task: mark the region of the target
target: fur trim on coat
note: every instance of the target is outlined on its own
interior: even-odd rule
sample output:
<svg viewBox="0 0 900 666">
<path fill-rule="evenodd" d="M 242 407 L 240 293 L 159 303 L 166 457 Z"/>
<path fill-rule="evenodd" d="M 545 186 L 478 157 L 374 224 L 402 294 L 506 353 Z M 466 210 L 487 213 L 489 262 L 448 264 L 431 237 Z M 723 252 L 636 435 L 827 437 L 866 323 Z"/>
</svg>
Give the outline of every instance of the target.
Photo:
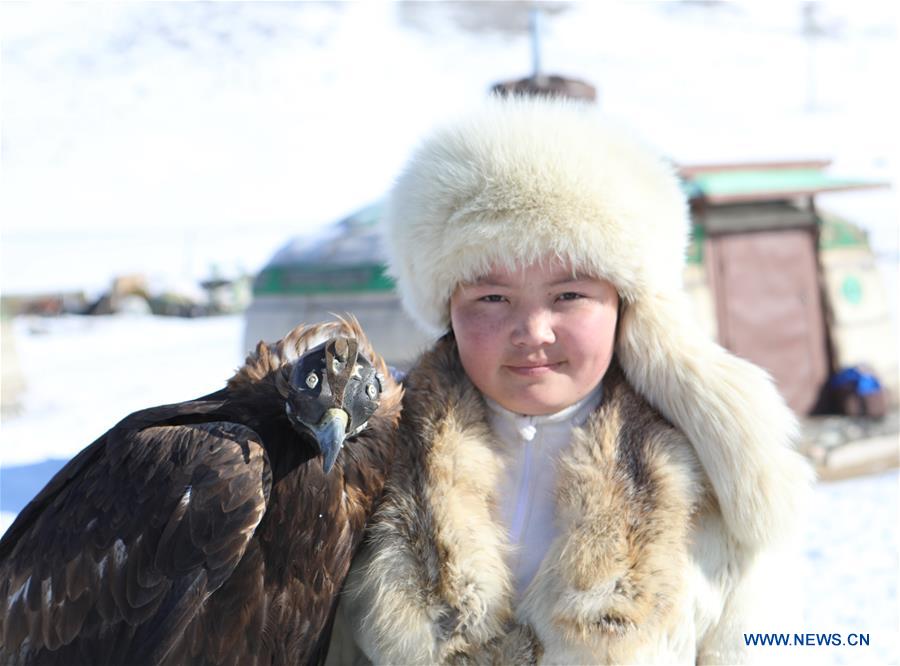
<svg viewBox="0 0 900 666">
<path fill-rule="evenodd" d="M 371 522 L 363 549 L 355 559 L 341 601 L 339 634 L 349 633 L 374 663 L 409 664 L 462 663 L 728 663 L 740 660 L 738 628 L 745 628 L 739 601 L 731 598 L 756 559 L 725 528 L 710 482 L 690 443 L 635 392 L 614 362 L 604 378 L 603 401 L 559 457 L 556 512 L 560 532 L 518 606 L 514 608 L 506 535 L 496 515 L 495 488 L 505 460 L 487 424 L 486 404 L 463 372 L 452 335 L 444 337 L 407 376 L 400 432 L 402 455 L 393 468 L 384 499 Z M 334 646 L 329 662 L 347 663 L 345 647 Z M 729 635 L 714 643 L 721 619 L 727 618 Z M 751 482 L 738 475 L 730 484 Z"/>
</svg>

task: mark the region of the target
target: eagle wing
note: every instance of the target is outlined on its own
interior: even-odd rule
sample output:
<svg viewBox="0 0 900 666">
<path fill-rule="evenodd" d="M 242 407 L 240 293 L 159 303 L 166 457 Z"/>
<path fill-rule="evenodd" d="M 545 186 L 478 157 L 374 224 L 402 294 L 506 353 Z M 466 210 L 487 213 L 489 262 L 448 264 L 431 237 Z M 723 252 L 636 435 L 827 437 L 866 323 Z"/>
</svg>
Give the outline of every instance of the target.
<svg viewBox="0 0 900 666">
<path fill-rule="evenodd" d="M 233 571 L 264 514 L 272 483 L 271 470 L 257 433 L 241 424 L 219 422 L 153 425 L 168 408 L 159 408 L 127 418 L 72 460 L 25 509 L 0 542 L 0 652 L 15 663 L 56 661 L 60 663 L 153 663 L 161 661 L 179 639 L 180 630 Z M 168 409 L 173 418 L 178 410 Z"/>
</svg>

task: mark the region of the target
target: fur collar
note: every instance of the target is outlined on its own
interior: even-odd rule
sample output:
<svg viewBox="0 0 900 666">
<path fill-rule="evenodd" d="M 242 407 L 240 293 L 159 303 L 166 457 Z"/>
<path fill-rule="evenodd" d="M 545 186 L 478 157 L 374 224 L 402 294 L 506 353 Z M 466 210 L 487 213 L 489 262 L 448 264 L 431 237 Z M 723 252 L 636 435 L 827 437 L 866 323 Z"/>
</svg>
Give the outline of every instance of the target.
<svg viewBox="0 0 900 666">
<path fill-rule="evenodd" d="M 463 372 L 453 338 L 446 335 L 407 377 L 400 434 L 405 455 L 395 466 L 383 502 L 372 521 L 365 551 L 356 561 L 346 590 L 352 605 L 367 610 L 355 619 L 370 653 L 387 662 L 434 663 L 454 658 L 537 660 L 541 643 L 558 642 L 603 661 L 627 661 L 648 635 L 663 633 L 676 622 L 683 591 L 690 525 L 706 494 L 702 473 L 690 445 L 631 389 L 615 364 L 603 379 L 603 400 L 558 460 L 557 518 L 560 531 L 518 608 L 512 608 L 511 575 L 505 560 L 508 549 L 505 534 L 495 517 L 495 490 L 503 461 L 487 423 L 486 404 Z"/>
</svg>

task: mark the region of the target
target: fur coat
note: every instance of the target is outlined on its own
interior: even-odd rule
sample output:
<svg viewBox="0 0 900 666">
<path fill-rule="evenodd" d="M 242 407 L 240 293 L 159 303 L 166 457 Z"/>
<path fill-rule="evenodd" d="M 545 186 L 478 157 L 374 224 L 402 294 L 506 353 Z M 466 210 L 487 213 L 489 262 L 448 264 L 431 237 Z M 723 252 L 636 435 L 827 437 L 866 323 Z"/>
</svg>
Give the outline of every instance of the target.
<svg viewBox="0 0 900 666">
<path fill-rule="evenodd" d="M 603 380 L 603 400 L 557 460 L 556 518 L 560 532 L 518 605 L 513 598 L 507 539 L 497 517 L 495 489 L 505 459 L 488 425 L 485 401 L 464 374 L 452 336 L 447 335 L 408 374 L 400 432 L 401 458 L 396 461 L 382 502 L 370 525 L 363 550 L 355 559 L 340 603 L 328 663 L 453 664 L 510 664 L 735 663 L 747 660 L 741 632 L 760 631 L 773 606 L 763 592 L 774 585 L 772 544 L 758 549 L 735 537 L 727 527 L 711 484 L 691 444 L 632 388 L 614 361 Z"/>
</svg>

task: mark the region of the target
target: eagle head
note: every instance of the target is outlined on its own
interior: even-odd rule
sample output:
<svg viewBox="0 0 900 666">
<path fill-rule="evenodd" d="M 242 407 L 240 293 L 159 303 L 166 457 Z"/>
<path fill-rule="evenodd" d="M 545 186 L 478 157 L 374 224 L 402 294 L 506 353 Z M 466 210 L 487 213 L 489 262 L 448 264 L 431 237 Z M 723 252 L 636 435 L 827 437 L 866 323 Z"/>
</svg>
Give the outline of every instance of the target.
<svg viewBox="0 0 900 666">
<path fill-rule="evenodd" d="M 346 438 L 362 431 L 371 415 L 376 411 L 384 385 L 384 379 L 367 358 L 359 352 L 359 341 L 350 337 L 335 337 L 309 350 L 296 361 L 290 376 L 290 392 L 286 402 L 286 411 L 292 425 L 300 434 L 311 435 L 317 443 L 323 458 L 323 468 L 327 474 L 333 466 Z"/>
</svg>

